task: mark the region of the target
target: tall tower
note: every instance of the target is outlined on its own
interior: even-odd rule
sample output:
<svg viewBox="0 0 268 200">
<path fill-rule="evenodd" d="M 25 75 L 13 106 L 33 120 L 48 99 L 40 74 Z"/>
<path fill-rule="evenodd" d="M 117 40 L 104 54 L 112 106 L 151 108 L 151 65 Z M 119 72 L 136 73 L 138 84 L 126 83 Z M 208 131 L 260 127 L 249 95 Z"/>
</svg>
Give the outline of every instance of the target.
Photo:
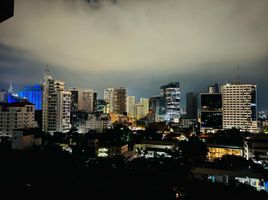
<svg viewBox="0 0 268 200">
<path fill-rule="evenodd" d="M 232 84 L 226 84 L 221 87 L 222 96 L 223 112 L 223 129 L 237 128 L 243 130 L 243 131 L 256 132 L 258 131 L 257 126 L 257 86 L 254 84 L 245 84 L 236 83 Z"/>
<path fill-rule="evenodd" d="M 197 100 L 198 102 L 197 98 L 197 94 L 196 94 L 192 92 L 186 94 L 186 109 L 187 117 L 191 119 L 197 119 L 197 113 L 198 107 Z"/>
<path fill-rule="evenodd" d="M 47 133 L 60 132 L 67 132 L 71 129 L 70 120 L 71 97 L 71 92 L 65 91 L 65 82 L 56 80 L 53 80 L 52 76 L 48 74 L 48 72 L 46 72 L 45 74 L 44 72 L 43 94 L 43 131 Z"/>
<path fill-rule="evenodd" d="M 107 104 L 108 108 L 108 113 L 122 114 L 126 112 L 127 111 L 126 107 L 126 103 L 127 89 L 122 87 L 118 87 L 120 88 L 109 88 L 105 90 L 104 91 L 104 99 Z"/>
<path fill-rule="evenodd" d="M 166 121 L 177 122 L 179 121 L 180 116 L 181 112 L 180 107 L 180 86 L 179 82 L 173 82 L 166 85 L 160 87 L 160 92 L 164 99 L 165 105 Z"/>
<path fill-rule="evenodd" d="M 217 130 L 222 129 L 222 96 L 220 92 L 219 94 L 218 85 L 216 84 L 212 85 L 210 85 L 208 89 L 208 93 L 201 93 L 200 96 L 200 100 L 201 108 L 200 106 L 201 128 L 201 132 L 208 133 L 215 133 Z"/>
<path fill-rule="evenodd" d="M 135 103 L 136 103 L 135 100 L 135 96 L 127 96 L 127 112 L 128 116 L 133 117 L 134 117 L 134 113 Z"/>
</svg>

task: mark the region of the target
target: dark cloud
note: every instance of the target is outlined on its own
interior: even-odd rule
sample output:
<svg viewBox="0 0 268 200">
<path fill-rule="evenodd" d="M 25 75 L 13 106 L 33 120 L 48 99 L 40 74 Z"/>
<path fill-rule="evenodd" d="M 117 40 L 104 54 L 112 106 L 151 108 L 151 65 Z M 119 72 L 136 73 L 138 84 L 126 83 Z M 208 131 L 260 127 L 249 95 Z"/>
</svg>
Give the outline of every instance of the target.
<svg viewBox="0 0 268 200">
<path fill-rule="evenodd" d="M 224 83 L 236 79 L 236 66 L 240 65 L 240 78 L 245 82 L 253 82 L 258 84 L 260 109 L 268 109 L 266 102 L 268 82 L 266 77 L 268 60 L 268 26 L 267 22 L 268 14 L 268 2 L 264 0 L 251 1 L 247 0 L 222 1 L 218 0 L 189 0 L 185 1 L 179 0 L 147 0 L 137 1 L 133 0 L 101 1 L 96 6 L 89 4 L 87 0 L 28 0 L 26 1 L 16 1 L 15 16 L 0 25 L 0 85 L 5 86 L 10 79 L 20 85 L 33 82 L 39 82 L 46 64 L 49 64 L 55 78 L 65 80 L 69 86 L 76 86 L 84 88 L 94 88 L 102 94 L 102 90 L 107 87 L 124 86 L 130 88 L 130 94 L 148 97 L 158 93 L 161 85 L 171 81 L 180 81 L 183 94 L 190 91 L 200 92 L 206 90 L 207 85 L 214 82 Z"/>
</svg>

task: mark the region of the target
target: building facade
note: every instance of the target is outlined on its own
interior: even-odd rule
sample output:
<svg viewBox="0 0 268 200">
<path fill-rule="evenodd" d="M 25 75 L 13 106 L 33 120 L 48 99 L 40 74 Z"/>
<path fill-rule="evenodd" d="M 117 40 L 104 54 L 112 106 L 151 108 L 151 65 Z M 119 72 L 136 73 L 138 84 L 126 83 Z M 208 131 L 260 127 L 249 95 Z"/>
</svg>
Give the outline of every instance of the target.
<svg viewBox="0 0 268 200">
<path fill-rule="evenodd" d="M 29 102 L 17 102 L 15 103 L 0 103 L 0 135 L 5 136 L 9 136 L 11 137 L 13 132 L 15 129 L 28 128 L 35 128 L 37 127 L 37 123 L 35 120 L 35 105 Z"/>
<path fill-rule="evenodd" d="M 150 121 L 155 122 L 160 122 L 165 120 L 165 105 L 163 96 L 154 96 L 149 98 L 149 115 Z"/>
<path fill-rule="evenodd" d="M 69 131 L 71 127 L 70 120 L 71 98 L 71 92 L 67 91 L 65 91 L 65 82 L 61 81 L 55 80 L 49 75 L 44 73 L 44 77 L 45 81 L 43 87 L 43 124 L 42 128 L 45 133 L 62 132 L 64 133 Z"/>
<path fill-rule="evenodd" d="M 104 91 L 104 99 L 107 104 L 108 107 L 107 110 L 108 113 L 123 114 L 127 112 L 127 106 L 126 108 L 127 102 L 127 89 L 122 87 L 118 87 L 120 88 L 109 88 L 105 90 Z"/>
<path fill-rule="evenodd" d="M 164 99 L 165 105 L 165 117 L 166 121 L 171 122 L 179 122 L 180 114 L 181 116 L 180 101 L 181 101 L 180 94 L 180 86 L 179 82 L 173 82 L 166 85 L 161 86 L 160 88 L 160 92 Z"/>
<path fill-rule="evenodd" d="M 222 96 L 223 122 L 223 128 L 226 129 L 236 128 L 243 131 L 256 132 L 258 131 L 257 124 L 257 88 L 255 84 L 245 84 L 235 83 L 233 84 L 226 84 L 221 87 Z"/>
<path fill-rule="evenodd" d="M 43 93 L 42 89 L 42 85 L 38 84 L 31 86 L 25 86 L 23 90 L 18 93 L 18 96 L 21 98 L 26 98 L 27 100 L 35 105 L 35 109 L 38 110 L 42 110 L 42 97 Z"/>
<path fill-rule="evenodd" d="M 186 94 L 186 108 L 187 118 L 193 119 L 197 119 L 198 107 L 198 99 L 197 94 L 196 94 L 192 92 Z"/>
<path fill-rule="evenodd" d="M 127 96 L 127 112 L 128 116 L 132 118 L 134 117 L 136 100 L 135 101 L 135 96 Z"/>
<path fill-rule="evenodd" d="M 220 93 L 216 93 L 212 92 L 215 90 L 210 90 L 209 89 L 210 93 L 201 93 L 200 96 L 200 111 L 201 127 L 201 132 L 209 133 L 214 132 L 220 129 L 222 129 L 222 97 Z"/>
</svg>

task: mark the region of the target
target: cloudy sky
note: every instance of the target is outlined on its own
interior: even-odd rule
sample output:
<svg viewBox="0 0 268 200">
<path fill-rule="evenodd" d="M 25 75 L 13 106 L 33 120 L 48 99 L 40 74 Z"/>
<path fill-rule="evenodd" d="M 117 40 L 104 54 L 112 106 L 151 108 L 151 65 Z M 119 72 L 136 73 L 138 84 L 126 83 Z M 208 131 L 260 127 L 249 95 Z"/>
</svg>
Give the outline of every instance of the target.
<svg viewBox="0 0 268 200">
<path fill-rule="evenodd" d="M 122 86 L 129 88 L 129 95 L 148 97 L 159 94 L 159 86 L 173 81 L 180 81 L 184 105 L 186 92 L 206 92 L 208 85 L 215 82 L 220 84 L 235 81 L 237 77 L 237 66 L 240 67 L 240 82 L 256 83 L 258 87 L 258 97 L 259 109 L 268 110 L 268 22 L 268 0 L 262 0 L 149 0 L 99 0 L 99 4 L 89 2 L 85 0 L 15 0 L 15 16 L 0 24 L 0 88 L 8 88 L 9 80 L 13 81 L 15 89 L 18 90 L 24 85 L 42 82 L 42 74 L 47 64 L 55 79 L 65 80 L 68 87 L 74 86 L 84 88 L 92 88 L 98 91 L 100 97 L 103 97 L 103 88 Z"/>
</svg>

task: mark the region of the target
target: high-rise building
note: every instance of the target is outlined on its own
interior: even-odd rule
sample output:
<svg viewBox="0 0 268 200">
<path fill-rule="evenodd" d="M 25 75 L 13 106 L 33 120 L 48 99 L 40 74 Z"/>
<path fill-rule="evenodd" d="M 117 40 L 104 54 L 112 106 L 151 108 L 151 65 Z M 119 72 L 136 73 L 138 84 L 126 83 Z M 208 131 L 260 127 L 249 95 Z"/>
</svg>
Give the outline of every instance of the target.
<svg viewBox="0 0 268 200">
<path fill-rule="evenodd" d="M 1 0 L 0 3 L 0 23 L 8 19 L 14 15 L 14 0 Z"/>
<path fill-rule="evenodd" d="M 208 92 L 211 93 L 220 93 L 219 90 L 219 88 L 218 83 L 216 83 L 211 85 L 210 85 L 208 89 Z"/>
<path fill-rule="evenodd" d="M 105 112 L 106 104 L 106 103 L 104 99 L 97 99 L 97 112 L 107 113 Z"/>
<path fill-rule="evenodd" d="M 179 122 L 180 114 L 181 114 L 180 105 L 180 86 L 179 82 L 173 82 L 166 85 L 160 87 L 160 91 L 162 96 L 163 96 L 165 104 L 165 115 L 166 121 L 177 122 Z"/>
<path fill-rule="evenodd" d="M 35 120 L 35 105 L 29 102 L 16 102 L 14 103 L 0 103 L 0 135 L 9 136 L 13 135 L 12 134 L 13 130 L 17 129 L 26 128 L 35 128 L 37 127 L 37 123 Z"/>
<path fill-rule="evenodd" d="M 165 120 L 165 116 L 164 118 L 165 112 L 165 104 L 163 96 L 154 96 L 149 98 L 149 115 L 150 121 L 155 122 L 160 122 Z"/>
<path fill-rule="evenodd" d="M 105 89 L 104 92 L 104 100 L 106 103 L 106 112 L 108 113 L 112 112 L 113 108 L 112 109 L 113 101 L 113 93 L 114 89 L 112 88 L 107 88 L 109 89 Z"/>
<path fill-rule="evenodd" d="M 71 96 L 71 111 L 78 111 L 82 110 L 83 104 L 83 91 L 79 88 L 70 88 Z"/>
<path fill-rule="evenodd" d="M 38 84 L 31 86 L 25 86 L 23 90 L 18 93 L 18 96 L 21 98 L 26 98 L 27 100 L 35 105 L 35 109 L 38 110 L 42 110 L 42 96 L 43 92 L 42 89 L 42 85 Z"/>
<path fill-rule="evenodd" d="M 114 88 L 113 93 L 113 103 L 112 108 L 113 108 L 112 112 L 116 114 L 122 114 L 126 113 L 126 103 L 127 89 L 122 87 L 118 87 L 120 88 Z"/>
<path fill-rule="evenodd" d="M 146 116 L 149 112 L 149 99 L 147 98 L 140 98 L 140 102 L 144 107 L 144 113 Z"/>
<path fill-rule="evenodd" d="M 5 90 L 0 90 L 0 102 L 7 102 L 8 100 L 8 92 Z"/>
<path fill-rule="evenodd" d="M 186 94 L 186 105 L 187 103 L 186 108 L 187 118 L 193 119 L 197 119 L 198 102 L 198 99 L 197 94 L 196 94 L 192 92 Z"/>
<path fill-rule="evenodd" d="M 201 106 L 200 110 L 201 126 L 201 132 L 208 133 L 213 133 L 217 130 L 222 129 L 222 100 L 221 93 L 214 93 L 214 90 L 209 89 L 210 93 L 201 93 L 200 96 L 200 101 Z"/>
<path fill-rule="evenodd" d="M 223 122 L 223 128 L 226 129 L 237 128 L 243 131 L 256 132 L 258 131 L 257 124 L 257 86 L 254 84 L 250 84 L 235 83 L 229 84 L 222 85 L 221 90 L 222 94 Z"/>
<path fill-rule="evenodd" d="M 145 117 L 146 114 L 145 113 L 144 105 L 141 103 L 137 103 L 136 105 L 135 103 L 134 110 L 134 115 L 135 119 L 139 120 L 140 119 L 143 117 Z"/>
<path fill-rule="evenodd" d="M 134 117 L 135 111 L 134 113 L 135 109 L 136 100 L 135 102 L 135 96 L 127 96 L 127 112 L 128 116 L 133 117 Z"/>
<path fill-rule="evenodd" d="M 70 122 L 71 97 L 71 92 L 65 90 L 65 82 L 56 80 L 53 79 L 49 74 L 45 73 L 44 75 L 43 96 L 43 124 L 42 128 L 45 133 L 62 132 L 64 133 L 69 131 L 71 127 Z"/>
<path fill-rule="evenodd" d="M 120 88 L 109 88 L 105 90 L 104 91 L 104 99 L 108 106 L 108 113 L 123 114 L 126 112 L 126 103 L 127 89 L 122 87 L 118 87 Z"/>
<path fill-rule="evenodd" d="M 82 110 L 87 112 L 90 113 L 96 112 L 97 106 L 97 93 L 91 89 L 87 89 L 89 90 L 84 90 L 82 93 Z"/>
</svg>

